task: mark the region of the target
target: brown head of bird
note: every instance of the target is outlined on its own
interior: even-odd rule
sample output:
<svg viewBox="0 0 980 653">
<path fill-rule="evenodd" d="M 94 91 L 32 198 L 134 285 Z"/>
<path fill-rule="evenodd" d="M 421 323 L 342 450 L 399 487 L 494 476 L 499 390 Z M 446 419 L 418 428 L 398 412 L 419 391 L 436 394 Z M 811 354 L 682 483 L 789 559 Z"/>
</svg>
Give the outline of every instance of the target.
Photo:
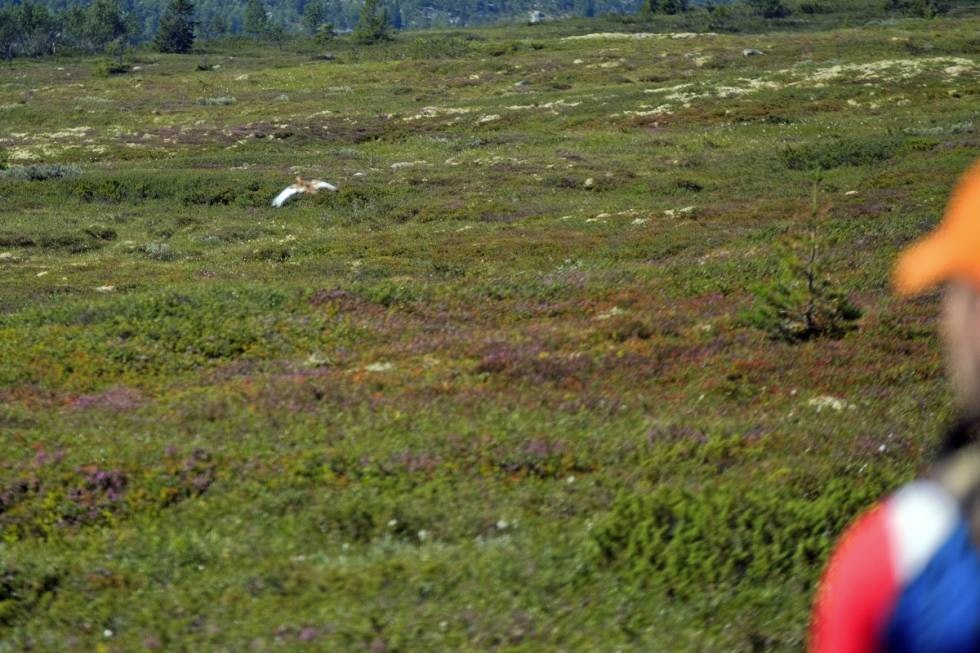
<svg viewBox="0 0 980 653">
<path fill-rule="evenodd" d="M 319 190 L 315 184 L 315 180 L 304 180 L 301 176 L 297 176 L 295 186 L 303 192 L 312 194 L 316 194 Z"/>
</svg>

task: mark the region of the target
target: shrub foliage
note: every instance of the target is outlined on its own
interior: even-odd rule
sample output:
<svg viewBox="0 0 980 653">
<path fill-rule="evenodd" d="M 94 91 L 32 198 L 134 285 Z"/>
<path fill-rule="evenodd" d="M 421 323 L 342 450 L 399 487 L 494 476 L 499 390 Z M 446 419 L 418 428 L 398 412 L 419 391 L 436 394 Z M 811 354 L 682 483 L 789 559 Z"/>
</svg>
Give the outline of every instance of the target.
<svg viewBox="0 0 980 653">
<path fill-rule="evenodd" d="M 769 332 L 774 338 L 792 342 L 798 342 L 821 336 L 840 337 L 853 328 L 862 312 L 846 298 L 822 272 L 817 230 L 818 206 L 818 186 L 814 183 L 813 212 L 804 244 L 791 242 L 776 246 L 776 266 L 773 274 L 766 282 L 757 284 L 751 289 L 756 300 L 748 316 L 750 324 Z M 805 248 L 805 253 L 802 257 L 798 251 Z"/>
<path fill-rule="evenodd" d="M 609 516 L 593 530 L 593 543 L 598 564 L 617 564 L 637 581 L 661 585 L 669 594 L 685 598 L 702 593 L 705 588 L 744 583 L 750 586 L 793 579 L 805 590 L 813 587 L 832 544 L 855 515 L 888 490 L 888 479 L 873 478 L 860 482 L 844 473 L 813 493 L 788 493 L 782 488 L 760 485 L 713 485 L 698 491 L 663 485 L 648 494 L 625 493 L 618 498 Z"/>
</svg>

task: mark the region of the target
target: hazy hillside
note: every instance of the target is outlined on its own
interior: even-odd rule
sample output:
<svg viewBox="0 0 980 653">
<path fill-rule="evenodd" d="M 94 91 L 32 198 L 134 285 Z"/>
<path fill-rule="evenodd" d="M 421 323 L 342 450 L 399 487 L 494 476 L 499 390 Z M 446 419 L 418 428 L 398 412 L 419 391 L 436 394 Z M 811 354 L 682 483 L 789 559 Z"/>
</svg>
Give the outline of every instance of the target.
<svg viewBox="0 0 980 653">
<path fill-rule="evenodd" d="M 399 12 L 406 27 L 420 27 L 454 25 L 468 25 L 525 18 L 530 10 L 540 10 L 553 17 L 566 16 L 582 16 L 605 13 L 632 13 L 639 8 L 641 0 L 392 0 L 388 4 L 391 12 Z M 227 19 L 233 32 L 240 32 L 244 21 L 246 0 L 196 0 L 196 4 L 200 18 L 205 21 L 219 12 Z M 124 8 L 138 17 L 139 22 L 148 34 L 154 31 L 167 0 L 122 0 Z M 270 17 L 279 22 L 297 27 L 306 5 L 311 0 L 265 0 Z M 328 16 L 337 27 L 350 28 L 356 23 L 361 0 L 324 0 Z M 48 0 L 40 3 L 57 10 L 78 6 L 89 6 L 89 1 Z M 0 7 L 21 4 L 19 0 L 0 0 Z"/>
</svg>

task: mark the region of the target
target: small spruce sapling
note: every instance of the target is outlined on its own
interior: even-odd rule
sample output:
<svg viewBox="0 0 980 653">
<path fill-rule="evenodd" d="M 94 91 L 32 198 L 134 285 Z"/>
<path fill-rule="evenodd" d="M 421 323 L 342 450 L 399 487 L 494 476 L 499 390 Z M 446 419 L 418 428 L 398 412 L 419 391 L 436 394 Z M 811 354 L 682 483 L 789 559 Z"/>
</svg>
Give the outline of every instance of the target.
<svg viewBox="0 0 980 653">
<path fill-rule="evenodd" d="M 818 234 L 818 224 L 821 213 L 819 203 L 819 177 L 813 183 L 812 209 L 804 242 L 791 242 L 777 246 L 776 268 L 768 282 L 756 284 L 752 289 L 755 301 L 747 316 L 749 324 L 766 331 L 775 339 L 793 343 L 820 337 L 839 338 L 856 326 L 856 322 L 861 316 L 861 311 L 840 292 L 823 273 Z"/>
</svg>

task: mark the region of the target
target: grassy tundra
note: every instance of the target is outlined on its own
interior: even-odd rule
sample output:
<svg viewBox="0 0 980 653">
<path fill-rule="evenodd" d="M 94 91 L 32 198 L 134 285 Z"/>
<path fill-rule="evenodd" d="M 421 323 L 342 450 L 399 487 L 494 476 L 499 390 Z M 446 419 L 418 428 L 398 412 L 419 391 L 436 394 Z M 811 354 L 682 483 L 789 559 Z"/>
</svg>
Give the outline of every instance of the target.
<svg viewBox="0 0 980 653">
<path fill-rule="evenodd" d="M 978 155 L 979 17 L 965 12 L 934 20 L 899 19 L 855 28 L 742 35 L 575 36 L 624 28 L 611 23 L 405 35 L 395 44 L 358 50 L 339 42 L 332 62 L 292 50 L 218 51 L 202 58 L 141 54 L 129 74 L 94 77 L 97 60 L 20 61 L 0 69 L 0 144 L 9 162 L 0 186 L 0 651 L 39 650 L 800 650 L 815 580 L 832 541 L 853 514 L 921 468 L 950 410 L 934 328 L 935 297 L 901 303 L 890 296 L 888 278 L 895 252 L 936 222 L 953 179 Z M 779 340 L 750 319 L 754 286 L 776 283 L 783 242 L 809 252 L 813 232 L 821 271 L 864 315 L 839 339 Z M 273 210 L 268 203 L 298 172 L 342 187 Z M 810 204 L 814 166 L 822 169 L 815 222 Z"/>
</svg>

